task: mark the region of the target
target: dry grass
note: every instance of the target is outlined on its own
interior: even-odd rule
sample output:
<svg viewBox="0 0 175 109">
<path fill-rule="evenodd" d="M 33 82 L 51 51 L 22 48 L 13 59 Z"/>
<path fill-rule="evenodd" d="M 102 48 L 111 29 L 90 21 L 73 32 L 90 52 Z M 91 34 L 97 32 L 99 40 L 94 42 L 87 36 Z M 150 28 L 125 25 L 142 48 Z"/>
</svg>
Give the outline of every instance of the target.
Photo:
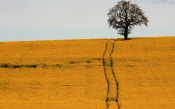
<svg viewBox="0 0 175 109">
<path fill-rule="evenodd" d="M 175 107 L 175 51 L 175 38 L 171 38 L 166 37 L 168 38 L 156 38 L 132 39 L 128 41 L 116 41 L 115 46 L 115 48 L 113 56 L 115 66 L 114 68 L 116 76 L 119 82 L 119 102 L 121 109 L 174 109 Z"/>
<path fill-rule="evenodd" d="M 0 103 L 0 109 L 65 109 L 95 109 L 97 108 L 102 109 L 106 107 L 106 95 L 107 85 L 104 74 L 104 69 L 102 63 L 102 58 L 103 54 L 107 40 L 76 40 L 72 41 L 47 41 L 25 42 L 10 42 L 0 43 Z M 31 67 L 32 65 L 36 65 L 36 67 Z"/>
<path fill-rule="evenodd" d="M 97 58 L 98 59 L 102 59 L 102 55 L 104 51 L 105 48 L 104 48 L 106 40 L 69 40 L 67 41 L 40 41 L 16 42 L 1 42 L 0 45 L 0 64 L 4 63 L 11 64 L 20 64 L 24 65 L 43 64 L 64 64 L 71 63 L 71 62 L 75 63 L 83 61 L 90 61 Z"/>
<path fill-rule="evenodd" d="M 0 109 L 8 109 L 10 108 L 15 109 L 51 109 L 49 108 L 56 109 L 74 109 L 85 108 L 83 109 L 96 108 L 103 109 L 106 105 L 105 99 L 106 95 L 106 83 L 104 80 L 103 69 L 101 66 L 93 68 L 86 68 L 86 66 L 74 66 L 73 68 L 67 67 L 66 69 L 64 68 L 56 69 L 58 68 L 44 69 L 40 68 L 34 69 L 0 69 L 1 73 L 0 74 L 1 79 L 0 80 Z"/>
<path fill-rule="evenodd" d="M 109 103 L 109 108 L 112 109 L 117 108 L 119 103 L 120 109 L 175 109 L 175 42 L 175 38 L 166 37 L 168 38 L 137 38 L 126 41 L 118 39 L 114 45 L 114 52 L 112 53 L 111 48 L 110 43 L 103 60 L 103 55 L 106 48 L 106 43 L 109 41 L 105 39 L 101 40 L 80 40 L 58 41 L 39 41 L 17 42 L 0 42 L 0 109 L 76 109 L 103 109 L 107 107 L 107 92 L 112 84 L 107 83 L 107 75 L 104 74 L 112 71 L 115 76 L 115 81 L 117 78 L 117 93 L 115 93 L 117 98 Z M 112 54 L 112 61 L 108 55 Z M 106 64 L 102 63 L 105 59 Z"/>
</svg>

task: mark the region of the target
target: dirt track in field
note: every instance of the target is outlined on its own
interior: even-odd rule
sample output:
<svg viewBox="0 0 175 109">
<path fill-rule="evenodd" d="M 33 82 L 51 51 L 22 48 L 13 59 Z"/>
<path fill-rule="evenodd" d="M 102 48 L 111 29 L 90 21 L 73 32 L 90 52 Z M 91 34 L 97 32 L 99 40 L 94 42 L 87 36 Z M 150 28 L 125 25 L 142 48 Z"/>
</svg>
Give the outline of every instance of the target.
<svg viewBox="0 0 175 109">
<path fill-rule="evenodd" d="M 0 109 L 80 109 L 175 109 L 175 42 L 175 37 L 165 37 L 163 38 L 135 38 L 125 41 L 122 39 L 112 40 L 114 39 L 86 40 L 53 41 L 38 41 L 16 42 L 0 42 Z"/>
<path fill-rule="evenodd" d="M 114 46 L 115 40 L 111 40 L 113 39 L 109 40 L 107 41 L 109 42 L 107 42 L 105 51 L 103 55 L 103 59 L 104 71 L 108 87 L 107 92 L 106 102 L 107 108 L 112 109 L 117 109 L 119 108 L 118 99 L 118 81 L 116 79 L 113 68 L 113 61 L 111 56 L 112 56 L 114 50 Z"/>
</svg>

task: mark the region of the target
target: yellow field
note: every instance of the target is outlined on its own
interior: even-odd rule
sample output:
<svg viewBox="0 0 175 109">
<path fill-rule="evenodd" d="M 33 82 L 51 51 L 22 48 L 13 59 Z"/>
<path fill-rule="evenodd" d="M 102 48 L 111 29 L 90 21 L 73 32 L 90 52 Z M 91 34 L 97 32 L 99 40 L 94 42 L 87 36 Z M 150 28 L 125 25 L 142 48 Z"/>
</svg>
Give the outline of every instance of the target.
<svg viewBox="0 0 175 109">
<path fill-rule="evenodd" d="M 113 40 L 104 39 L 84 40 L 51 41 L 37 41 L 15 42 L 0 42 L 0 109 L 104 109 L 108 108 L 109 109 L 175 109 L 175 43 L 175 38 L 171 37 L 164 38 L 135 38 L 127 41 L 119 40 L 121 39 Z"/>
<path fill-rule="evenodd" d="M 73 41 L 53 41 L 19 42 L 1 42 L 0 45 L 0 103 L 0 109 L 82 109 L 102 109 L 106 107 L 106 95 L 107 85 L 104 74 L 104 69 L 102 63 L 102 58 L 103 54 L 107 40 L 77 40 Z"/>
<path fill-rule="evenodd" d="M 113 54 L 112 57 L 114 61 L 114 68 L 115 74 L 119 83 L 119 94 L 118 99 L 121 109 L 175 109 L 175 38 L 170 38 L 166 37 L 168 38 L 152 38 L 134 39 L 127 41 L 116 41 L 115 45 L 115 49 Z"/>
</svg>

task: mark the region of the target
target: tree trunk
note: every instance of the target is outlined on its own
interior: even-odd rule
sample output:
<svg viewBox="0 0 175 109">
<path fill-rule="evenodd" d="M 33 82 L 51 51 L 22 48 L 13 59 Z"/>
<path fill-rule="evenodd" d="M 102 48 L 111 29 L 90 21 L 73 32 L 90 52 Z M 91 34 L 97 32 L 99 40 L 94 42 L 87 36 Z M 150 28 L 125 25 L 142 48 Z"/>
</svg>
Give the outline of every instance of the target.
<svg viewBox="0 0 175 109">
<path fill-rule="evenodd" d="M 126 27 L 124 33 L 124 39 L 127 40 L 128 38 L 128 27 Z"/>
<path fill-rule="evenodd" d="M 128 34 L 125 34 L 124 37 L 126 41 L 128 38 Z"/>
</svg>

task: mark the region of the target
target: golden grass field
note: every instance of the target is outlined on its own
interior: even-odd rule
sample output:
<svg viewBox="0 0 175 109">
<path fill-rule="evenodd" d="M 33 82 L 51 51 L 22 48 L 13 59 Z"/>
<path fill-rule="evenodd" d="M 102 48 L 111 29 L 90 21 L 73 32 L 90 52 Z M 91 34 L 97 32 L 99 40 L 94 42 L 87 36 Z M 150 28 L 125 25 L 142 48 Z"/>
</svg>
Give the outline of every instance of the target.
<svg viewBox="0 0 175 109">
<path fill-rule="evenodd" d="M 175 37 L 165 37 L 163 38 L 134 38 L 130 40 L 124 41 L 120 39 L 115 40 L 111 39 L 73 40 L 57 41 L 32 41 L 10 42 L 0 42 L 0 109 L 107 109 L 175 109 L 175 41 Z"/>
<path fill-rule="evenodd" d="M 106 105 L 105 98 L 106 100 L 106 93 L 107 87 L 104 74 L 104 69 L 102 64 L 102 55 L 104 51 L 107 40 L 75 40 L 73 41 L 45 41 L 23 42 L 0 42 L 0 64 L 2 67 L 7 64 L 9 68 L 0 68 L 0 109 L 82 109 L 91 109 L 96 108 L 103 109 Z M 32 66 L 36 65 L 36 68 L 33 68 Z"/>
<path fill-rule="evenodd" d="M 175 109 L 175 38 L 173 37 L 167 37 L 163 38 L 138 38 L 127 41 L 116 41 L 115 45 L 115 49 L 113 54 L 112 57 L 114 61 L 114 68 L 115 74 L 119 83 L 119 97 L 118 99 L 121 109 Z"/>
</svg>

